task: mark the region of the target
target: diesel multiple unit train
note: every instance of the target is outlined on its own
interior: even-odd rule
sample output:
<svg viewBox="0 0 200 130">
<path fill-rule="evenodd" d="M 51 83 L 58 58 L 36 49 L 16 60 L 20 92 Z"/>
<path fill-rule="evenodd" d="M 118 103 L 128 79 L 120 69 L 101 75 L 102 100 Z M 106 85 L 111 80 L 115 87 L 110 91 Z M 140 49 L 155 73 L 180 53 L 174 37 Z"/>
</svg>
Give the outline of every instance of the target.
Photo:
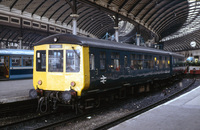
<svg viewBox="0 0 200 130">
<path fill-rule="evenodd" d="M 34 45 L 34 56 L 33 79 L 33 85 L 35 89 L 29 92 L 32 97 L 39 96 L 39 108 L 43 111 L 47 111 L 48 105 L 55 108 L 58 104 L 64 104 L 72 106 L 79 109 L 85 109 L 97 106 L 100 104 L 99 98 L 103 98 L 107 96 L 114 97 L 122 97 L 128 93 L 142 92 L 149 91 L 153 83 L 159 80 L 167 79 L 178 74 L 183 73 L 184 69 L 183 65 L 184 57 L 178 54 L 161 50 L 126 44 L 103 40 L 95 39 L 67 34 L 58 34 L 47 37 Z"/>
</svg>

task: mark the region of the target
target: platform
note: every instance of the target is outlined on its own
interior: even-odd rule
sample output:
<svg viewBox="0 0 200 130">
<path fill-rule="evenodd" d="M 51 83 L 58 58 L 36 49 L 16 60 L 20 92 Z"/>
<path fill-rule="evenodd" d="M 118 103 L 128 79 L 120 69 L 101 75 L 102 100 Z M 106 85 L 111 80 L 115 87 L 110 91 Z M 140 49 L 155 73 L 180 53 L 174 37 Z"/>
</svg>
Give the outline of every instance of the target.
<svg viewBox="0 0 200 130">
<path fill-rule="evenodd" d="M 157 107 L 146 112 L 138 116 L 128 120 L 109 129 L 112 130 L 162 130 L 199 130 L 200 128 L 200 86 L 195 89 L 175 99 Z"/>
<path fill-rule="evenodd" d="M 25 79 L 23 80 L 14 80 L 0 81 L 0 104 L 2 104 L 14 102 L 26 100 L 32 99 L 29 96 L 29 90 L 32 89 L 33 89 L 33 80 L 31 79 Z"/>
</svg>

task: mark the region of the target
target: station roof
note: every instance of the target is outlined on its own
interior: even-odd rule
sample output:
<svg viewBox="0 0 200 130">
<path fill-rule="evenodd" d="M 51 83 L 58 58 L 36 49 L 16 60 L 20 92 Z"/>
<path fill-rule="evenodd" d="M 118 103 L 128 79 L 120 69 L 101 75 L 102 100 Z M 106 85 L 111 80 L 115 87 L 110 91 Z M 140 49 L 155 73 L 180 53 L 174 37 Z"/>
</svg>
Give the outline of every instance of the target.
<svg viewBox="0 0 200 130">
<path fill-rule="evenodd" d="M 72 33 L 70 31 L 72 28 L 72 17 L 69 16 L 72 14 L 77 14 L 77 22 L 78 32 L 80 35 L 84 34 L 93 37 L 101 38 L 107 32 L 114 33 L 114 28 L 116 25 L 116 17 L 119 21 L 121 20 L 128 21 L 134 25 L 139 28 L 144 28 L 148 30 L 159 38 L 159 40 L 175 32 L 182 27 L 186 21 L 188 17 L 189 13 L 189 2 L 186 0 L 24 0 L 0 0 L 0 16 L 5 14 L 14 16 L 22 18 L 22 20 L 26 19 L 31 21 L 33 25 L 38 22 L 40 22 L 40 28 L 43 24 L 47 23 L 51 26 L 55 26 L 55 31 L 47 34 L 59 33 L 56 30 L 57 27 L 66 29 L 66 32 Z M 22 37 L 24 44 L 27 45 L 34 43 L 47 35 L 46 32 L 48 31 L 42 31 L 42 28 L 39 32 L 36 28 L 32 30 L 28 27 L 24 28 L 23 36 L 19 35 L 21 32 L 12 28 L 1 26 L 0 29 L 0 41 L 7 39 L 7 43 L 11 39 L 11 42 L 15 41 L 19 42 L 19 37 Z M 12 16 L 8 18 L 11 19 Z"/>
</svg>

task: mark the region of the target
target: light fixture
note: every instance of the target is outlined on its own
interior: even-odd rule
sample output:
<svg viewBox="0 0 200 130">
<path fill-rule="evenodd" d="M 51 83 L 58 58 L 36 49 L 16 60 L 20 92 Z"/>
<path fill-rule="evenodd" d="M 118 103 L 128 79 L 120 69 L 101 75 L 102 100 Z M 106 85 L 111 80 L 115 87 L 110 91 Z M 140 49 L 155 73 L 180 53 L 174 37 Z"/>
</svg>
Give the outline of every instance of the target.
<svg viewBox="0 0 200 130">
<path fill-rule="evenodd" d="M 54 42 L 57 42 L 58 40 L 58 38 L 56 36 L 54 39 Z"/>
<path fill-rule="evenodd" d="M 39 80 L 38 83 L 38 85 L 42 85 L 42 80 Z"/>
<path fill-rule="evenodd" d="M 71 83 L 72 88 L 73 87 L 77 84 L 73 81 Z"/>
</svg>

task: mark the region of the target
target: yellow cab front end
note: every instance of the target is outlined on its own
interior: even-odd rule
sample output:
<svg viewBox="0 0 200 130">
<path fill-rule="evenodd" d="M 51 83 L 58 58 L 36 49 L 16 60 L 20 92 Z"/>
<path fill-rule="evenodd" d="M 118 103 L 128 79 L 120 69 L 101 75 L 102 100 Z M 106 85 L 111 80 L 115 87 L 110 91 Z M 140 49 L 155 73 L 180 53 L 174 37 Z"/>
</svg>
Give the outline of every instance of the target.
<svg viewBox="0 0 200 130">
<path fill-rule="evenodd" d="M 90 83 L 89 62 L 89 47 L 86 47 L 75 44 L 63 44 L 56 43 L 52 44 L 46 44 L 35 46 L 34 47 L 34 60 L 33 79 L 33 83 L 34 87 L 38 92 L 41 96 L 52 96 L 60 99 L 57 100 L 66 100 L 66 101 L 70 100 L 72 96 L 81 96 L 81 93 L 83 89 L 87 89 L 88 88 Z"/>
</svg>

